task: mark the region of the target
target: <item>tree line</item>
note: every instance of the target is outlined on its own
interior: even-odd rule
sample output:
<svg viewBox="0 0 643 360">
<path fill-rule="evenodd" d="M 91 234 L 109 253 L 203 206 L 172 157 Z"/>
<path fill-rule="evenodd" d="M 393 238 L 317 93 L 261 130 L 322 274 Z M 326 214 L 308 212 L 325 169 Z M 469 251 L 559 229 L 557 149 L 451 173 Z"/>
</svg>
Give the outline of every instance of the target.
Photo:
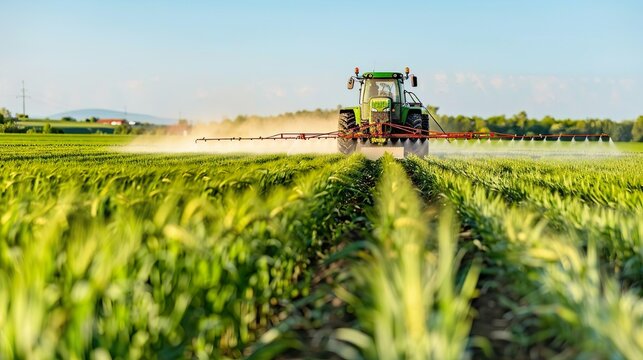
<svg viewBox="0 0 643 360">
<path fill-rule="evenodd" d="M 511 116 L 500 115 L 484 118 L 479 116 L 449 115 L 437 114 L 437 107 L 430 107 L 431 113 L 445 130 L 458 132 L 473 131 L 531 135 L 546 134 L 595 134 L 604 133 L 609 134 L 613 141 L 622 141 L 627 142 L 632 141 L 639 142 L 643 141 L 643 115 L 634 120 L 615 121 L 608 119 L 589 118 L 585 119 L 557 119 L 551 116 L 546 116 L 540 119 L 534 118 L 529 118 L 526 112 L 522 111 Z"/>
</svg>

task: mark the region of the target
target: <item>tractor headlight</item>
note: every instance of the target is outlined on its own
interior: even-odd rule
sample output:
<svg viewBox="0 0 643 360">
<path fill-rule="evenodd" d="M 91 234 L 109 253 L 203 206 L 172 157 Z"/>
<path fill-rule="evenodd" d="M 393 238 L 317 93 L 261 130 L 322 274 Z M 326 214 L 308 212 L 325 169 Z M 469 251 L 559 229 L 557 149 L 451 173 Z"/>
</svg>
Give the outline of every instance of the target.
<svg viewBox="0 0 643 360">
<path fill-rule="evenodd" d="M 386 107 L 388 108 L 385 108 L 381 111 L 386 112 L 390 111 L 390 108 Z"/>
<path fill-rule="evenodd" d="M 374 108 L 372 108 L 371 111 L 374 112 L 378 112 L 378 110 Z"/>
</svg>

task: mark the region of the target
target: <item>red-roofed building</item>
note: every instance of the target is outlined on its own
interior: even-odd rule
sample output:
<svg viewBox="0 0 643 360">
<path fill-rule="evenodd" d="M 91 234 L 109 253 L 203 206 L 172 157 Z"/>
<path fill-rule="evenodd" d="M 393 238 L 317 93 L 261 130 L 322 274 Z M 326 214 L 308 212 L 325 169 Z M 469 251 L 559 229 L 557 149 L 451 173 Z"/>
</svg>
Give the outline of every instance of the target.
<svg viewBox="0 0 643 360">
<path fill-rule="evenodd" d="M 129 122 L 125 119 L 100 119 L 96 121 L 96 123 L 112 125 L 112 126 L 129 125 Z"/>
</svg>

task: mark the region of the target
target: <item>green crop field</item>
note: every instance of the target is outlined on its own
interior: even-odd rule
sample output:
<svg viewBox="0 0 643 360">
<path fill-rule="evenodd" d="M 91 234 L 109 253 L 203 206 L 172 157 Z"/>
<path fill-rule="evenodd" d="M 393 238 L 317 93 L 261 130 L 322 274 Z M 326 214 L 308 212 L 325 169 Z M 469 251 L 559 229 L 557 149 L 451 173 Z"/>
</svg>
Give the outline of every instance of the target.
<svg viewBox="0 0 643 360">
<path fill-rule="evenodd" d="M 454 155 L 400 160 L 387 156 L 373 162 L 360 155 L 137 154 L 118 150 L 133 138 L 126 136 L 0 135 L 0 358 L 49 359 L 248 358 L 447 359 L 478 358 L 643 359 L 643 155 L 630 148 L 621 156 L 533 158 Z"/>
<path fill-rule="evenodd" d="M 17 122 L 17 126 L 37 127 L 41 127 L 48 124 L 54 127 L 67 128 L 79 127 L 82 128 L 113 128 L 113 126 L 105 124 L 98 123 L 94 123 L 82 121 L 71 121 L 53 120 L 35 119 L 33 120 L 22 120 Z"/>
<path fill-rule="evenodd" d="M 618 142 L 620 143 L 616 143 L 619 150 L 626 152 L 643 152 L 643 142 Z"/>
<path fill-rule="evenodd" d="M 17 122 L 16 125 L 21 128 L 37 130 L 37 131 L 42 132 L 43 127 L 48 124 L 52 128 L 61 131 L 66 134 L 72 134 L 76 135 L 83 134 L 93 134 L 97 133 L 108 134 L 113 134 L 116 127 L 106 124 L 95 123 L 80 121 L 67 121 L 57 120 L 35 119 L 30 119 L 28 120 L 22 120 Z"/>
<path fill-rule="evenodd" d="M 65 146 L 92 145 L 94 150 L 99 151 L 109 151 L 110 149 L 104 147 L 124 145 L 129 143 L 136 137 L 131 135 L 83 134 L 4 134 L 0 133 L 0 146 L 2 146 L 3 154 L 10 154 L 10 146 L 19 146 L 42 152 L 47 151 L 48 148 L 40 148 L 41 145 L 58 146 Z M 99 145 L 103 147 L 94 147 Z"/>
</svg>

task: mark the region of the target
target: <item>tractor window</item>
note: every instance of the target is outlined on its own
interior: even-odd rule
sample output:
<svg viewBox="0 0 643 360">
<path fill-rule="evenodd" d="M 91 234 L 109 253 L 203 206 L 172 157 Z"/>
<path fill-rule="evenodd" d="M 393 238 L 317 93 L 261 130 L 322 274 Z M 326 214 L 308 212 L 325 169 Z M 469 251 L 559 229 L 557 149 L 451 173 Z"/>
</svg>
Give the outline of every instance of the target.
<svg viewBox="0 0 643 360">
<path fill-rule="evenodd" d="M 399 91 L 398 87 L 397 80 L 389 79 L 370 79 L 366 81 L 364 91 L 363 102 L 368 102 L 370 98 L 375 97 L 382 96 L 391 97 L 393 102 L 400 102 L 399 97 Z"/>
</svg>

